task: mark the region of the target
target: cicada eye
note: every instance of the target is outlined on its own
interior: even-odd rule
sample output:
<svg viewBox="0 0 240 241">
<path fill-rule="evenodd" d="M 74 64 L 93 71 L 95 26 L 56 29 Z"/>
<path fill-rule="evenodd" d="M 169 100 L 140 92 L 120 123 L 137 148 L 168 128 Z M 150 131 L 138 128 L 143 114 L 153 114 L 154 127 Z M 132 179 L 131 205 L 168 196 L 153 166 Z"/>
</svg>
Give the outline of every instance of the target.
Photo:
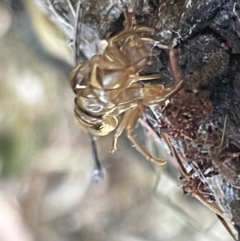
<svg viewBox="0 0 240 241">
<path fill-rule="evenodd" d="M 103 136 L 107 135 L 114 130 L 115 130 L 118 125 L 118 121 L 117 117 L 113 116 L 103 116 L 103 118 L 99 121 L 90 127 L 87 128 L 90 133 L 97 136 Z"/>
</svg>

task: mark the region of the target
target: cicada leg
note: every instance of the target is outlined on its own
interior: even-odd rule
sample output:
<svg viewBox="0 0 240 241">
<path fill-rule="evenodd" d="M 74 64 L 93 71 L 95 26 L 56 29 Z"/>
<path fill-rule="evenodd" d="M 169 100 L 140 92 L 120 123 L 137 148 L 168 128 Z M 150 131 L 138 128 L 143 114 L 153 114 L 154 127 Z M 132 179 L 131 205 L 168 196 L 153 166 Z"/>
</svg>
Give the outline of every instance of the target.
<svg viewBox="0 0 240 241">
<path fill-rule="evenodd" d="M 135 109 L 131 109 L 131 112 L 129 111 L 130 112 L 127 126 L 126 125 L 126 130 L 127 136 L 129 139 L 135 146 L 145 157 L 148 160 L 159 165 L 163 165 L 166 164 L 166 160 L 156 158 L 151 155 L 139 142 L 132 134 L 132 132 L 137 123 L 138 120 L 141 116 L 143 112 L 143 108 L 140 103 Z"/>
<path fill-rule="evenodd" d="M 130 36 L 133 36 L 138 33 L 142 32 L 146 32 L 153 33 L 154 31 L 154 29 L 149 27 L 142 27 L 144 26 L 137 27 L 136 25 L 136 21 L 133 11 L 129 11 L 127 7 L 124 11 L 124 16 L 126 23 L 124 30 L 109 40 L 109 45 L 107 46 L 113 46 L 114 44 L 122 39 L 126 38 Z M 163 45 L 159 43 L 159 42 L 149 38 L 140 38 L 141 40 L 142 41 L 150 43 L 154 46 L 158 46 L 159 48 L 168 49 L 168 46 Z"/>
<path fill-rule="evenodd" d="M 143 106 L 159 105 L 161 102 L 165 101 L 170 98 L 171 98 L 180 90 L 182 86 L 182 82 L 181 82 L 174 88 L 166 88 L 165 89 L 163 85 L 146 85 L 142 87 L 136 84 L 133 86 L 123 91 L 116 96 L 116 102 L 118 99 L 118 105 L 119 107 L 127 104 L 129 105 L 130 103 L 135 105 L 135 106 L 139 104 L 135 101 L 140 101 Z"/>
<path fill-rule="evenodd" d="M 112 153 L 116 151 L 117 149 L 117 142 L 119 137 L 122 133 L 125 128 L 126 128 L 128 121 L 129 117 L 130 119 L 131 109 L 130 109 L 126 111 L 119 125 L 115 131 L 113 142 L 112 148 L 111 151 Z"/>
<path fill-rule="evenodd" d="M 163 75 L 159 73 L 160 74 L 154 74 L 143 76 L 138 76 L 138 79 L 137 77 L 136 82 L 139 81 L 145 81 L 154 79 L 158 79 L 162 77 Z"/>
<path fill-rule="evenodd" d="M 136 20 L 133 13 L 132 8 L 133 7 L 129 7 L 127 8 L 123 11 L 125 20 L 126 22 L 125 29 L 134 29 L 136 26 Z M 128 10 L 131 9 L 131 11 Z"/>
<path fill-rule="evenodd" d="M 142 32 L 151 33 L 153 32 L 153 29 L 148 27 L 136 27 L 135 29 L 125 30 L 124 30 L 115 36 L 110 39 L 108 43 L 109 48 L 110 47 L 114 45 L 115 43 L 120 41 L 121 40 L 130 36 L 134 36 L 134 35 Z"/>
<path fill-rule="evenodd" d="M 161 101 L 164 101 L 168 99 L 173 97 L 182 87 L 183 83 L 183 81 L 179 82 L 174 88 L 166 88 L 162 85 L 152 86 L 154 85 L 149 85 L 142 87 L 143 97 L 142 102 L 143 100 L 143 104 L 147 106 L 150 105 L 160 104 Z"/>
</svg>

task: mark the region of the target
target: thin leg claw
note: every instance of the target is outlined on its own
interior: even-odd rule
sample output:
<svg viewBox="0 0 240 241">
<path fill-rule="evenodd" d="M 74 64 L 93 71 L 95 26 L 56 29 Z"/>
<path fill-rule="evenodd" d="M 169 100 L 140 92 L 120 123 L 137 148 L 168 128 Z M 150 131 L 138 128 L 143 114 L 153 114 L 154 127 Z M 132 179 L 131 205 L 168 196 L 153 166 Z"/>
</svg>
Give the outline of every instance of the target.
<svg viewBox="0 0 240 241">
<path fill-rule="evenodd" d="M 149 159 L 148 160 L 156 164 L 161 165 L 165 165 L 166 164 L 166 160 L 162 159 L 157 159 L 153 157 L 152 157 Z"/>
<path fill-rule="evenodd" d="M 131 115 L 129 115 L 129 118 L 128 123 L 126 127 L 126 130 L 127 136 L 129 139 L 136 147 L 145 157 L 148 160 L 154 163 L 159 165 L 163 165 L 166 164 L 166 160 L 156 158 L 151 155 L 138 141 L 132 134 L 132 131 L 134 127 L 135 127 L 138 120 L 141 116 L 144 109 L 140 104 L 136 109 L 131 110 Z"/>
<path fill-rule="evenodd" d="M 113 152 L 117 151 L 117 147 L 115 145 L 115 143 L 114 143 L 111 150 L 110 151 L 111 153 L 115 153 Z"/>
<path fill-rule="evenodd" d="M 131 133 L 131 129 L 127 129 L 127 135 L 129 139 L 136 147 L 145 157 L 148 160 L 156 164 L 160 165 L 164 165 L 166 164 L 166 160 L 160 159 L 158 159 L 154 157 L 143 147 Z"/>
<path fill-rule="evenodd" d="M 116 151 L 117 151 L 117 145 L 118 137 L 121 135 L 118 135 L 122 133 L 115 133 L 113 140 L 112 148 L 111 148 L 110 152 L 113 153 Z"/>
</svg>

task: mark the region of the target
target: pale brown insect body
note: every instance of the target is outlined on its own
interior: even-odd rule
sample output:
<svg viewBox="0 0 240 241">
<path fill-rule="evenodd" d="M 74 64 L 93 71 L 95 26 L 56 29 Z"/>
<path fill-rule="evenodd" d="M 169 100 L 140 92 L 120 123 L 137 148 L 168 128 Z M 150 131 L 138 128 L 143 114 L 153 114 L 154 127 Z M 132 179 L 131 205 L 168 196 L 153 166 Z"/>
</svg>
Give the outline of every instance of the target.
<svg viewBox="0 0 240 241">
<path fill-rule="evenodd" d="M 110 132 L 115 131 L 112 150 L 115 151 L 117 147 L 117 140 L 125 128 L 128 137 L 133 143 L 145 156 L 148 159 L 159 164 L 165 164 L 165 160 L 160 160 L 155 158 L 142 147 L 131 133 L 145 109 L 152 105 L 158 105 L 162 102 L 171 97 L 182 87 L 182 81 L 174 88 L 166 88 L 162 85 L 143 85 L 141 81 L 160 78 L 161 74 L 157 74 L 145 76 L 139 76 L 139 74 L 146 66 L 153 52 L 153 48 L 157 46 L 162 47 L 159 43 L 153 39 L 148 37 L 141 37 L 142 34 L 152 34 L 153 28 L 136 26 L 134 15 L 126 9 L 125 14 L 126 25 L 123 31 L 108 40 L 108 45 L 102 55 L 96 55 L 89 60 L 77 66 L 72 72 L 70 82 L 72 88 L 76 95 L 75 102 L 75 114 L 80 124 L 88 131 L 94 135 L 99 136 L 108 135 Z"/>
</svg>

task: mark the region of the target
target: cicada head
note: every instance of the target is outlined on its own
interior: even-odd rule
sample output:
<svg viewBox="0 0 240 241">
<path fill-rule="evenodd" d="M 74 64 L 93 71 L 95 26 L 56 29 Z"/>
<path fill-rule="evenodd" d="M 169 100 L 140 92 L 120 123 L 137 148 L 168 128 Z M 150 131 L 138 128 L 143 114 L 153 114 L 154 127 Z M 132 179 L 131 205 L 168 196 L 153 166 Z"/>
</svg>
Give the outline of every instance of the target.
<svg viewBox="0 0 240 241">
<path fill-rule="evenodd" d="M 95 136 L 103 136 L 107 135 L 111 132 L 117 128 L 118 124 L 118 118 L 115 116 L 108 115 L 100 117 L 93 117 L 86 114 L 80 110 L 79 109 L 75 109 L 75 115 L 80 125 L 84 127 L 87 131 Z"/>
</svg>

